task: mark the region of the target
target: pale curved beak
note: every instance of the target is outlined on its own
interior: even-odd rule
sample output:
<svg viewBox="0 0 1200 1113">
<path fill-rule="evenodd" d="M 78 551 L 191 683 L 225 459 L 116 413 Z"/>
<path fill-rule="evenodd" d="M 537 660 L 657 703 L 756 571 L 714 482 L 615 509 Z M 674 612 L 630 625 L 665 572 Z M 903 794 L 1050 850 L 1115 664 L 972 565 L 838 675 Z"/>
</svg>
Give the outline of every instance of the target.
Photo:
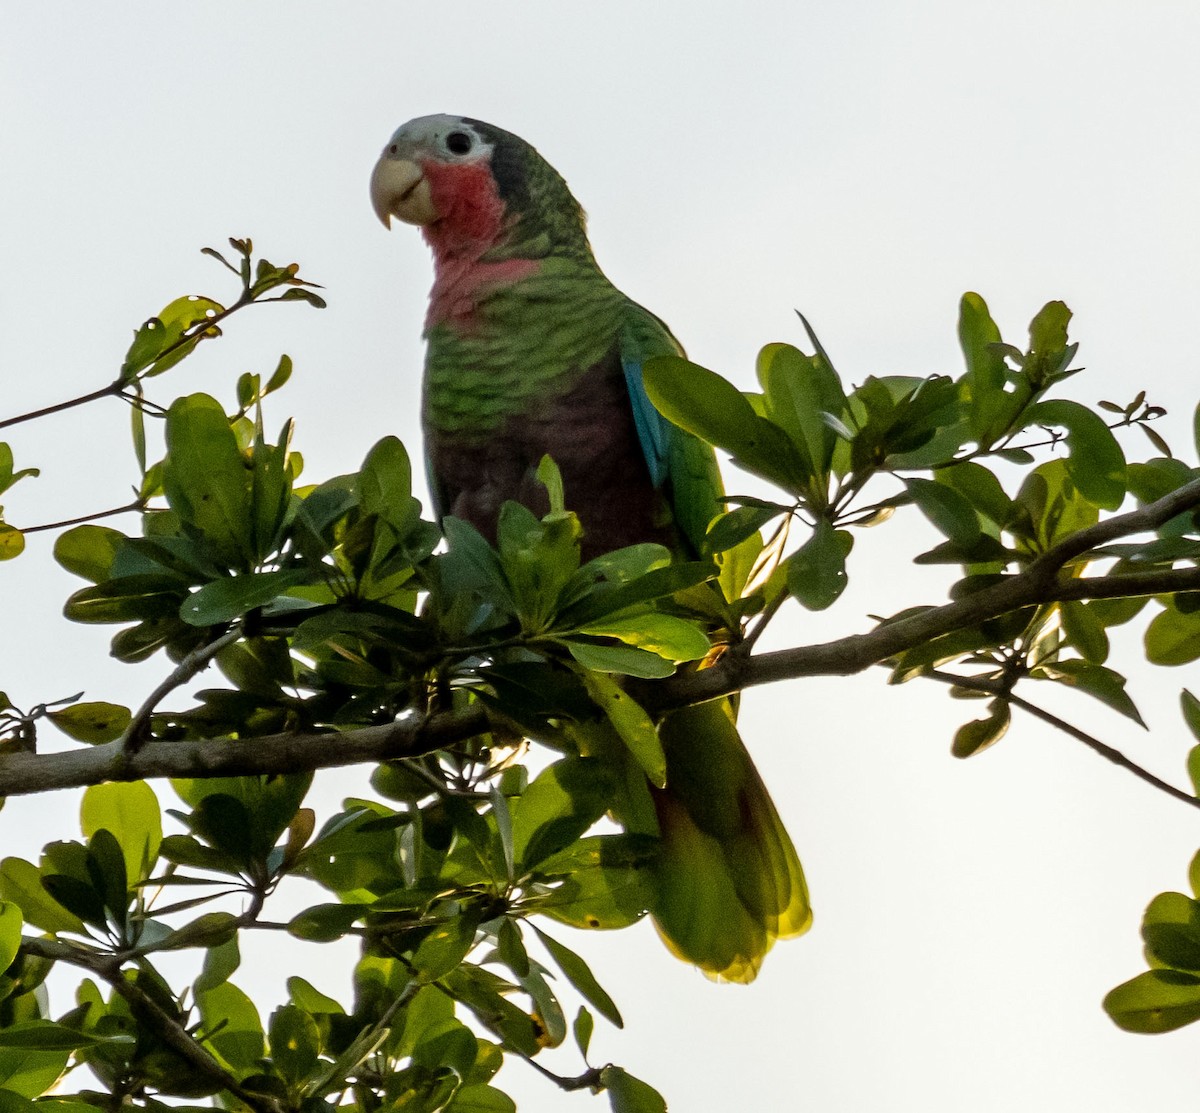
<svg viewBox="0 0 1200 1113">
<path fill-rule="evenodd" d="M 374 211 L 385 227 L 390 228 L 390 221 L 393 216 L 407 223 L 423 226 L 433 223 L 438 217 L 430 192 L 429 184 L 420 167 L 412 161 L 390 157 L 386 154 L 375 164 L 370 183 L 370 195 Z"/>
</svg>

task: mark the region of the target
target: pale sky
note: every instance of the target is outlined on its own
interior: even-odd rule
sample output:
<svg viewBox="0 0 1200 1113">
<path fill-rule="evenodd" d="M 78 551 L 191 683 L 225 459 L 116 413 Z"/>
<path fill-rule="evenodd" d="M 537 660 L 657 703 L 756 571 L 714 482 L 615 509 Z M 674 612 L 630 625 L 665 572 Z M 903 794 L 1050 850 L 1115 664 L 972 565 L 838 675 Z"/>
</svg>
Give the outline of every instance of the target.
<svg viewBox="0 0 1200 1113">
<path fill-rule="evenodd" d="M 150 387 L 155 399 L 206 389 L 231 406 L 238 373 L 270 370 L 284 349 L 297 363 L 292 384 L 267 410 L 272 428 L 294 413 L 309 481 L 356 468 L 377 438 L 396 432 L 419 457 L 416 409 L 429 256 L 413 229 L 382 230 L 366 200 L 369 169 L 395 126 L 426 112 L 464 112 L 522 134 L 560 169 L 588 211 L 597 258 L 617 284 L 668 321 L 694 358 L 752 389 L 754 353 L 767 341 L 804 339 L 793 309 L 804 311 L 843 375 L 959 373 L 955 306 L 965 289 L 981 292 L 1013 343 L 1045 300 L 1067 300 L 1087 374 L 1072 380 L 1073 397 L 1127 401 L 1141 388 L 1171 412 L 1160 428 L 1188 460 L 1196 381 L 1193 337 L 1200 286 L 1199 10 L 1188 2 L 824 3 L 258 3 L 39 5 L 9 2 L 0 39 L 0 355 L 7 415 L 93 390 L 113 379 L 135 326 L 181 292 L 231 294 L 220 268 L 197 252 L 237 234 L 326 287 L 328 310 L 272 306 L 232 320 L 225 338 Z M 1200 829 L 1194 813 L 1020 715 L 999 747 L 964 764 L 948 756 L 954 726 L 976 712 L 935 686 L 890 688 L 879 675 L 782 685 L 745 699 L 743 732 L 791 829 L 810 877 L 816 920 L 807 937 L 778 946 L 752 988 L 715 986 L 665 953 L 651 930 L 570 937 L 624 1010 L 626 1031 L 598 1027 L 593 1050 L 652 1082 L 677 1110 L 803 1108 L 814 1113 L 1064 1110 L 1111 1113 L 1195 1100 L 1200 1027 L 1152 1039 L 1120 1033 L 1099 1009 L 1105 991 L 1143 968 L 1138 930 L 1143 907 L 1159 890 L 1183 888 Z M 75 693 L 138 703 L 165 672 L 162 657 L 134 668 L 106 658 L 111 629 L 74 627 L 59 618 L 63 597 L 81 583 L 50 566 L 46 537 L 1 571 L 0 687 L 21 705 Z M 20 525 L 120 503 L 136 477 L 121 405 L 112 402 L 12 431 L 18 466 L 41 464 L 44 474 L 4 495 L 6 515 Z M 771 644 L 821 640 L 870 628 L 867 615 L 945 599 L 946 578 L 908 564 L 930 535 L 914 520 L 859 535 L 847 595 L 824 616 L 789 611 Z M 1177 711 L 1180 686 L 1200 690 L 1200 669 L 1133 670 L 1131 689 L 1153 733 L 1072 699 L 1053 707 L 1182 785 L 1188 740 Z M 0 814 L 0 852 L 35 856 L 48 838 L 78 836 L 76 795 L 11 803 Z M 603 1098 L 561 1094 L 517 1064 L 501 1077 L 525 1113 L 608 1108 Z M 292 967 L 266 949 L 234 978 L 270 1012 Z M 297 948 L 318 988 L 348 1001 L 349 964 L 311 969 L 326 953 Z M 326 816 L 355 778 L 330 776 L 312 798 Z M 1137 660 L 1140 633 L 1118 635 L 1112 666 Z M 581 1069 L 566 1051 L 546 1063 L 566 1074 Z"/>
</svg>

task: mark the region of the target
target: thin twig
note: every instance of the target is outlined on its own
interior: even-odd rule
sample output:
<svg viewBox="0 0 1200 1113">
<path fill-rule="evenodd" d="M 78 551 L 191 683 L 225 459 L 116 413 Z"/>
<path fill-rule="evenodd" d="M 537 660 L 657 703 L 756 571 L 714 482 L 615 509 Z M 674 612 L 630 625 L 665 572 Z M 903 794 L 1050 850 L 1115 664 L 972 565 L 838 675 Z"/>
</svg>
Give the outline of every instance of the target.
<svg viewBox="0 0 1200 1113">
<path fill-rule="evenodd" d="M 137 753 L 146 741 L 146 731 L 151 716 L 160 701 L 173 690 L 190 680 L 207 666 L 219 652 L 242 637 L 241 628 L 236 626 L 212 642 L 207 643 L 188 653 L 171 674 L 156 687 L 134 715 L 121 740 L 123 748 L 129 753 Z"/>
<path fill-rule="evenodd" d="M 1154 787 L 1193 807 L 1200 808 L 1200 798 L 1161 779 L 1136 763 L 1116 749 L 1050 712 L 1013 693 L 1004 683 L 981 678 L 960 676 L 938 670 L 928 670 L 921 675 L 952 686 L 996 696 L 1038 718 L 1081 742 L 1106 759 L 1127 770 Z"/>
<path fill-rule="evenodd" d="M 58 413 L 109 396 L 119 395 L 128 384 L 120 378 L 104 387 L 81 396 L 9 418 L 0 420 L 0 429 Z"/>
<path fill-rule="evenodd" d="M 564 1091 L 569 1092 L 590 1089 L 597 1092 L 605 1088 L 600 1078 L 606 1067 L 590 1067 L 578 1076 L 562 1076 L 551 1071 L 533 1058 L 517 1049 L 511 1047 L 509 1051 L 519 1056 L 522 1060 Z"/>
<path fill-rule="evenodd" d="M 68 519 L 26 527 L 18 527 L 22 533 L 27 534 L 54 530 L 89 522 L 126 513 L 141 511 L 145 505 L 143 500 L 139 499 L 125 505 Z"/>
</svg>

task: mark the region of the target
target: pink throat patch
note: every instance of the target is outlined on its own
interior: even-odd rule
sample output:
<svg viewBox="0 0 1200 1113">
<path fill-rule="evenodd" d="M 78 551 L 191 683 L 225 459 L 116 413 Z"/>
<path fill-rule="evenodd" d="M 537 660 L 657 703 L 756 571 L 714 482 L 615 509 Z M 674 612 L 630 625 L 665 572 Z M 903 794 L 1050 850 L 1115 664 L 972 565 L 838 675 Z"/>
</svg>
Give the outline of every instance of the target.
<svg viewBox="0 0 1200 1113">
<path fill-rule="evenodd" d="M 515 282 L 534 273 L 540 264 L 536 260 L 514 259 L 486 263 L 480 258 L 503 238 L 505 227 L 505 206 L 498 194 L 488 160 L 482 159 L 473 162 L 449 164 L 430 159 L 420 164 L 430 187 L 431 200 L 440 217 L 423 232 L 434 254 L 435 274 L 425 328 L 447 323 L 461 331 L 470 331 L 479 301 L 487 289 Z"/>
</svg>

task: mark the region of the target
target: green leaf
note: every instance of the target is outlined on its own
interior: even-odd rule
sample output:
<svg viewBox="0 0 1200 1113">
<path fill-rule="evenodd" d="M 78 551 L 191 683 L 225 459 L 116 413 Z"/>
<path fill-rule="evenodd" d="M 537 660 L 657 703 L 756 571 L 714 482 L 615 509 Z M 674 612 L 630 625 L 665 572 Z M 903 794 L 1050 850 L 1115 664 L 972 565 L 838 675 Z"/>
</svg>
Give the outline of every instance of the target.
<svg viewBox="0 0 1200 1113">
<path fill-rule="evenodd" d="M 618 1028 L 623 1028 L 623 1020 L 617 1007 L 609 995 L 597 981 L 585 961 L 577 954 L 534 926 L 536 933 L 564 974 L 586 1000 L 592 1004 L 602 1015 Z"/>
<path fill-rule="evenodd" d="M 67 911 L 49 895 L 41 883 L 41 873 L 32 863 L 16 857 L 9 857 L 0 862 L 0 898 L 15 904 L 20 908 L 26 922 L 44 931 L 53 933 L 64 932 L 84 933 L 84 925 L 80 919 Z"/>
<path fill-rule="evenodd" d="M 587 669 L 604 673 L 620 673 L 646 679 L 662 678 L 675 672 L 675 664 L 655 654 L 635 648 L 607 646 L 570 640 L 564 643 L 573 658 Z"/>
<path fill-rule="evenodd" d="M 1200 658 L 1200 611 L 1188 613 L 1179 610 L 1176 602 L 1173 598 L 1168 601 L 1164 610 L 1153 618 L 1145 631 L 1144 642 L 1147 659 L 1154 665 L 1175 666 L 1189 663 Z"/>
<path fill-rule="evenodd" d="M 936 481 L 953 489 L 966 498 L 975 512 L 999 527 L 1005 526 L 1012 518 L 1014 511 L 1013 501 L 1009 498 L 995 474 L 981 464 L 971 461 L 964 461 L 950 467 L 939 469 L 935 474 Z"/>
<path fill-rule="evenodd" d="M 496 932 L 497 952 L 499 959 L 519 978 L 525 978 L 530 974 L 531 964 L 518 925 L 510 918 L 506 917 L 501 920 Z"/>
<path fill-rule="evenodd" d="M 470 1009 L 485 1027 L 524 1055 L 531 1056 L 539 1051 L 538 1032 L 531 1017 L 503 996 L 498 990 L 509 985 L 476 965 L 464 965 L 448 972 L 442 986 Z"/>
<path fill-rule="evenodd" d="M 840 380 L 822 352 L 810 357 L 789 344 L 776 343 L 765 346 L 758 356 L 757 369 L 759 381 L 763 388 L 766 416 L 785 430 L 801 446 L 816 475 L 827 477 L 838 437 L 826 414 L 840 421 L 846 410 L 847 402 Z"/>
<path fill-rule="evenodd" d="M 107 743 L 119 738 L 130 724 L 132 718 L 130 710 L 123 706 L 100 701 L 75 704 L 59 710 L 47 712 L 47 717 L 70 738 L 93 745 Z"/>
<path fill-rule="evenodd" d="M 364 461 L 357 479 L 357 487 L 361 506 L 364 513 L 375 515 L 403 532 L 417 516 L 416 503 L 412 496 L 412 470 L 408 454 L 400 440 L 392 435 L 382 439 L 373 446 Z"/>
<path fill-rule="evenodd" d="M 1200 902 L 1192 899 L 1181 893 L 1169 892 L 1160 894 L 1151 901 L 1144 915 L 1142 932 L 1149 954 L 1163 965 L 1195 973 L 1200 972 Z"/>
<path fill-rule="evenodd" d="M 809 610 L 824 610 L 838 599 L 848 583 L 845 560 L 853 540 L 847 531 L 834 529 L 826 519 L 819 519 L 811 536 L 787 561 L 787 581 L 789 593 Z"/>
<path fill-rule="evenodd" d="M 126 538 L 117 530 L 93 524 L 83 524 L 66 531 L 57 538 L 54 547 L 54 557 L 63 568 L 72 573 L 97 584 L 108 578 L 116 555 Z"/>
<path fill-rule="evenodd" d="M 485 1084 L 473 1084 L 460 1087 L 445 1109 L 447 1113 L 516 1113 L 517 1107 L 512 1098 L 495 1087 Z"/>
<path fill-rule="evenodd" d="M 1101 666 L 1109 656 L 1109 640 L 1104 626 L 1084 602 L 1077 601 L 1067 601 L 1060 604 L 1060 615 L 1063 631 L 1069 644 L 1073 646 L 1087 661 Z"/>
<path fill-rule="evenodd" d="M 0 1030 L 0 1047 L 31 1049 L 50 1051 L 73 1050 L 77 1048 L 94 1045 L 99 1042 L 95 1036 L 67 1026 L 43 1020 L 39 1020 L 6 1027 Z"/>
<path fill-rule="evenodd" d="M 627 693 L 619 683 L 603 673 L 584 671 L 582 678 L 592 698 L 603 711 L 651 782 L 659 788 L 666 786 L 666 759 L 655 725 L 643 708 Z"/>
<path fill-rule="evenodd" d="M 740 466 L 793 493 L 802 493 L 811 477 L 811 471 L 784 430 L 772 422 L 759 416 L 744 395 L 725 379 L 680 357 L 660 356 L 647 361 L 643 370 L 646 391 L 656 408 L 673 423 L 731 454 Z"/>
<path fill-rule="evenodd" d="M 620 1067 L 610 1065 L 602 1069 L 600 1077 L 601 1084 L 608 1092 L 612 1113 L 666 1113 L 667 1107 L 666 1102 L 658 1092 L 646 1083 L 629 1074 Z"/>
<path fill-rule="evenodd" d="M 703 659 L 711 647 L 708 637 L 697 623 L 675 616 L 642 610 L 610 615 L 580 628 L 580 632 L 587 635 L 614 637 L 629 645 L 646 650 L 673 662 Z"/>
<path fill-rule="evenodd" d="M 981 532 L 978 516 L 971 502 L 957 490 L 945 483 L 919 478 L 908 478 L 903 481 L 912 500 L 938 530 L 949 539 L 964 547 L 970 547 L 979 539 Z"/>
<path fill-rule="evenodd" d="M 1051 665 L 1042 666 L 1039 670 L 1055 681 L 1074 687 L 1098 700 L 1144 727 L 1146 725 L 1133 701 L 1126 691 L 1126 678 L 1121 674 L 1107 667 L 1076 660 L 1061 660 Z"/>
<path fill-rule="evenodd" d="M 6 443 L 0 441 L 0 493 L 6 491 L 23 478 L 39 476 L 40 472 L 38 468 L 26 468 L 19 471 L 14 470 L 14 458 L 10 446 Z"/>
<path fill-rule="evenodd" d="M 573 1036 L 582 1056 L 586 1062 L 591 1039 L 594 1029 L 594 1020 L 589 1010 L 584 1006 L 580 1006 L 572 1027 Z"/>
<path fill-rule="evenodd" d="M 635 866 L 617 868 L 601 866 L 581 869 L 573 873 L 539 904 L 539 909 L 555 919 L 577 928 L 611 930 L 630 926 L 645 915 L 651 899 L 652 887 L 645 870 Z"/>
<path fill-rule="evenodd" d="M 89 787 L 84 794 L 81 807 L 81 824 L 84 835 L 90 838 L 103 828 L 112 833 L 120 847 L 125 863 L 126 875 L 131 884 L 148 877 L 152 866 L 157 859 L 162 838 L 161 814 L 155 792 L 143 781 L 111 782 Z"/>
<path fill-rule="evenodd" d="M 227 623 L 253 610 L 266 606 L 291 588 L 310 581 L 312 576 L 308 571 L 292 569 L 238 575 L 209 582 L 185 599 L 179 609 L 180 617 L 191 626 L 204 627 Z"/>
<path fill-rule="evenodd" d="M 256 1007 L 247 995 L 229 981 L 197 995 L 196 999 L 204 1027 L 212 1033 L 207 1042 L 208 1048 L 238 1073 L 245 1073 L 255 1068 L 265 1052 L 265 1037 Z"/>
<path fill-rule="evenodd" d="M 197 330 L 185 341 L 184 334 L 225 309 L 212 299 L 195 295 L 179 297 L 167 305 L 158 316 L 147 320 L 136 333 L 120 371 L 121 381 L 128 382 L 144 374 L 147 377 L 159 374 L 176 364 L 188 354 L 203 337 L 219 335 L 219 329 L 214 326 Z"/>
<path fill-rule="evenodd" d="M 1064 399 L 1043 400 L 1030 407 L 1022 419 L 1023 426 L 1061 427 L 1067 429 L 1067 442 L 1070 453 L 1067 463 L 1067 471 L 1078 490 L 1090 501 L 1102 509 L 1115 510 L 1120 507 L 1126 492 L 1126 469 L 1124 455 L 1116 439 L 1101 417 L 1081 404 Z"/>
<path fill-rule="evenodd" d="M 969 722 L 961 726 L 956 733 L 952 745 L 952 755 L 959 758 L 966 758 L 980 752 L 998 741 L 1006 732 L 1011 720 L 1011 710 L 1007 700 L 995 699 L 989 703 L 989 713 L 986 718 Z"/>
<path fill-rule="evenodd" d="M 1200 977 L 1171 969 L 1157 969 L 1147 971 L 1113 989 L 1104 998 L 1103 1007 L 1117 1025 L 1127 1031 L 1142 1033 L 1160 1033 L 1170 1031 L 1200 1020 Z"/>
<path fill-rule="evenodd" d="M 195 920 L 172 932 L 156 943 L 153 949 L 157 951 L 170 951 L 195 947 L 218 948 L 235 941 L 239 923 L 238 918 L 229 912 L 216 911 L 202 915 Z M 202 989 L 211 988 L 220 982 L 214 979 L 211 985 L 199 978 L 195 984 Z M 236 961 L 229 972 L 237 966 Z"/>
<path fill-rule="evenodd" d="M 429 983 L 434 982 L 459 968 L 475 943 L 476 930 L 481 920 L 479 909 L 468 909 L 430 930 L 413 952 L 411 959 L 414 974 L 419 981 Z"/>
<path fill-rule="evenodd" d="M 9 1089 L 0 1089 L 0 1113 L 38 1113 L 39 1108 L 45 1113 L 50 1113 L 48 1106 L 40 1103 L 36 1104 L 28 1098 Z M 78 1113 L 94 1113 L 97 1107 L 80 1103 L 68 1103 L 77 1107 Z M 68 1104 L 54 1102 L 54 1113 L 59 1113 L 58 1106 Z M 76 1111 L 61 1110 L 61 1113 L 76 1113 Z"/>
<path fill-rule="evenodd" d="M 322 1014 L 345 1015 L 345 1010 L 337 1001 L 319 991 L 304 979 L 298 976 L 293 976 L 287 979 L 288 992 L 293 1003 L 309 1014 Z"/>
<path fill-rule="evenodd" d="M 243 570 L 255 563 L 251 536 L 250 473 L 223 409 L 215 399 L 202 393 L 176 399 L 168 411 L 166 422 L 167 455 L 163 473 L 163 489 L 169 504 L 186 526 L 196 531 L 221 566 Z"/>
<path fill-rule="evenodd" d="M 21 934 L 24 921 L 20 907 L 16 903 L 0 899 L 0 973 L 7 969 L 17 955 L 21 941 Z"/>
<path fill-rule="evenodd" d="M 310 907 L 297 914 L 287 924 L 287 932 L 297 938 L 312 942 L 328 942 L 342 937 L 349 932 L 357 920 L 361 918 L 368 909 L 369 905 L 352 903 L 342 904 L 327 903 Z"/>
<path fill-rule="evenodd" d="M 289 1004 L 276 1009 L 270 1017 L 268 1031 L 271 1057 L 275 1067 L 291 1086 L 297 1086 L 307 1080 L 317 1066 L 320 1047 L 320 1034 L 315 1020 L 296 1006 Z"/>
<path fill-rule="evenodd" d="M 1182 689 L 1180 697 L 1181 703 L 1181 708 L 1185 723 L 1195 739 L 1200 742 L 1200 701 L 1189 689 Z"/>
<path fill-rule="evenodd" d="M 521 871 L 527 871 L 552 855 L 575 843 L 608 809 L 615 786 L 611 769 L 600 759 L 568 757 L 560 760 L 547 767 L 531 782 L 522 795 L 511 802 L 513 828 L 512 833 L 514 859 Z"/>
<path fill-rule="evenodd" d="M 25 538 L 22 532 L 9 524 L 0 522 L 0 561 L 12 559 L 18 556 L 25 550 Z"/>
<path fill-rule="evenodd" d="M 193 987 L 195 993 L 204 992 L 228 980 L 240 965 L 240 951 L 237 933 L 223 942 L 208 946 L 201 973 L 196 979 Z"/>
<path fill-rule="evenodd" d="M 0 1091 L 10 1091 L 26 1098 L 38 1097 L 51 1088 L 65 1070 L 70 1054 L 70 1050 L 39 1050 L 20 1047 L 0 1046 Z"/>
<path fill-rule="evenodd" d="M 710 525 L 704 541 L 704 548 L 707 553 L 714 554 L 728 551 L 758 532 L 767 522 L 787 511 L 786 507 L 739 506 L 716 518 Z"/>
</svg>

